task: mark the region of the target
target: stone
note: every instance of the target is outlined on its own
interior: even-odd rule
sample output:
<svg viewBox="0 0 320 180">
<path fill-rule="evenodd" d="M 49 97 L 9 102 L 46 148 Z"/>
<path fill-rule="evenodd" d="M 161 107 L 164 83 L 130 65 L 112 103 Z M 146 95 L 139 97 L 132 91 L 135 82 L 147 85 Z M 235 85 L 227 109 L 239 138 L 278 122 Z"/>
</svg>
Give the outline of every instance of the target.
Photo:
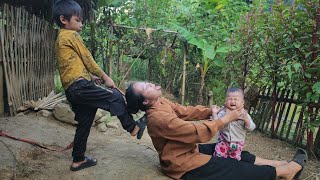
<svg viewBox="0 0 320 180">
<path fill-rule="evenodd" d="M 51 112 L 47 110 L 42 110 L 38 112 L 44 117 L 48 117 L 52 115 L 52 112 Z"/>
<path fill-rule="evenodd" d="M 99 132 L 106 132 L 107 131 L 107 127 L 105 123 L 99 123 L 99 125 L 98 123 L 96 127 Z"/>
<path fill-rule="evenodd" d="M 102 117 L 103 117 L 103 113 L 101 109 L 98 109 L 95 116 L 94 121 L 96 121 Z"/>
<path fill-rule="evenodd" d="M 109 122 L 105 125 L 109 128 L 112 128 L 119 129 L 119 126 L 118 121 L 112 121 L 110 122 Z"/>
<path fill-rule="evenodd" d="M 17 114 L 15 115 L 19 117 L 26 115 L 22 112 L 21 112 Z"/>
<path fill-rule="evenodd" d="M 59 121 L 64 122 L 69 124 L 74 125 L 78 124 L 78 122 L 74 120 L 75 115 L 71 108 L 69 104 L 63 103 L 58 103 L 55 107 L 53 113 L 53 114 Z"/>
</svg>

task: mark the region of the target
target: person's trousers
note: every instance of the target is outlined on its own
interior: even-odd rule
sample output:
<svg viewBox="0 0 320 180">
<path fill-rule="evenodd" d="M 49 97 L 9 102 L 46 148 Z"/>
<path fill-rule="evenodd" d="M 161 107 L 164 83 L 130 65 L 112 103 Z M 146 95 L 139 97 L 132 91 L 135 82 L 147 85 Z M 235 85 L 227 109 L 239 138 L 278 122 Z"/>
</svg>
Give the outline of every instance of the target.
<svg viewBox="0 0 320 180">
<path fill-rule="evenodd" d="M 126 105 L 124 99 L 122 95 L 118 90 L 114 89 L 108 89 L 99 87 L 95 85 L 92 81 L 88 81 L 84 79 L 74 82 L 66 91 L 66 95 L 67 99 L 70 103 L 75 114 L 75 119 L 78 123 L 74 139 L 74 145 L 72 154 L 73 158 L 73 162 L 79 162 L 85 160 L 85 153 L 86 149 L 87 141 L 90 131 L 97 109 L 100 108 L 110 112 L 111 116 L 117 116 L 121 123 L 123 128 L 128 132 L 132 132 L 136 125 L 136 123 L 133 118 L 131 114 L 127 110 Z"/>
<path fill-rule="evenodd" d="M 275 167 L 264 165 L 262 166 L 254 165 L 255 159 L 255 155 L 251 154 L 247 151 L 243 151 L 241 155 L 241 161 L 231 158 L 216 157 L 212 156 L 208 163 L 200 167 L 187 172 L 180 179 L 191 180 L 276 180 L 276 171 Z M 199 144 L 199 152 L 205 154 L 212 155 L 214 152 L 215 144 Z"/>
</svg>

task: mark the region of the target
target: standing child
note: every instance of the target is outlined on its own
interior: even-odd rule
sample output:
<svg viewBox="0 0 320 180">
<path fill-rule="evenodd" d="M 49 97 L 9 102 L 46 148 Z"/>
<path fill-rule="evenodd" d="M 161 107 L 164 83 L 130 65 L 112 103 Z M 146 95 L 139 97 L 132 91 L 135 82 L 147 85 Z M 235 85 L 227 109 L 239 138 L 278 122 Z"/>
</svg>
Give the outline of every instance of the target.
<svg viewBox="0 0 320 180">
<path fill-rule="evenodd" d="M 68 100 L 71 104 L 75 115 L 75 119 L 78 123 L 75 134 L 73 152 L 72 150 L 73 161 L 69 170 L 77 171 L 97 164 L 97 159 L 85 156 L 87 141 L 96 112 L 98 108 L 110 111 L 111 115 L 118 117 L 121 122 L 123 128 L 134 136 L 140 139 L 146 126 L 146 117 L 144 116 L 136 122 L 128 111 L 122 94 L 118 91 L 112 79 L 106 75 L 104 71 L 97 65 L 88 49 L 84 45 L 79 33 L 82 27 L 82 10 L 78 3 L 73 0 L 59 0 L 54 4 L 53 11 L 53 16 L 56 23 L 60 28 L 58 34 L 55 45 L 55 51 L 59 66 L 60 78 Z M 94 82 L 99 82 L 102 81 L 109 89 L 102 88 L 95 85 Z"/>
<path fill-rule="evenodd" d="M 249 114 L 246 114 L 243 119 L 239 119 L 228 124 L 221 130 L 219 131 L 218 136 L 218 140 L 217 144 L 215 148 L 214 156 L 227 158 L 228 157 L 236 159 L 240 161 L 241 159 L 241 153 L 243 149 L 244 144 L 246 135 L 246 131 L 251 131 L 255 129 L 256 125 L 252 120 Z M 224 106 L 226 106 L 220 110 L 216 107 L 212 107 L 213 113 L 213 119 L 218 119 L 223 117 L 226 113 L 226 109 L 232 110 L 236 109 L 244 105 L 244 94 L 242 90 L 238 88 L 231 88 L 227 90 L 227 95 Z"/>
</svg>

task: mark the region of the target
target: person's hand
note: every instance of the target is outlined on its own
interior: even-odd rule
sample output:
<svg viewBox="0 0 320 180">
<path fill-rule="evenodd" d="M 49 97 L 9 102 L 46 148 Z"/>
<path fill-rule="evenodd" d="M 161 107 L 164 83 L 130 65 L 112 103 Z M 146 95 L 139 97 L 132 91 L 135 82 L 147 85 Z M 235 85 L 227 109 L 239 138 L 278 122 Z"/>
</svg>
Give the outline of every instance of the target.
<svg viewBox="0 0 320 180">
<path fill-rule="evenodd" d="M 242 112 L 242 114 L 240 118 L 238 119 L 247 120 L 247 114 L 248 114 L 247 110 L 243 109 Z"/>
<path fill-rule="evenodd" d="M 217 115 L 220 110 L 220 107 L 216 105 L 213 105 L 212 108 L 212 116 Z"/>
<path fill-rule="evenodd" d="M 212 111 L 212 116 L 210 116 L 210 120 L 216 120 L 220 117 L 218 117 L 218 114 L 220 110 L 220 108 L 218 106 L 214 105 L 211 107 Z"/>
<path fill-rule="evenodd" d="M 226 113 L 224 117 L 220 119 L 225 123 L 228 123 L 234 121 L 238 119 L 242 119 L 241 118 L 246 112 L 243 108 L 243 106 L 238 108 L 234 110 L 232 110 L 226 109 Z"/>
<path fill-rule="evenodd" d="M 104 84 L 108 87 L 112 88 L 116 88 L 116 86 L 111 78 L 105 74 L 105 75 L 102 76 L 102 78 L 104 82 Z"/>
<path fill-rule="evenodd" d="M 100 85 L 104 83 L 103 79 L 91 74 L 90 74 L 92 82 L 93 81 L 95 82 L 93 83 Z"/>
</svg>

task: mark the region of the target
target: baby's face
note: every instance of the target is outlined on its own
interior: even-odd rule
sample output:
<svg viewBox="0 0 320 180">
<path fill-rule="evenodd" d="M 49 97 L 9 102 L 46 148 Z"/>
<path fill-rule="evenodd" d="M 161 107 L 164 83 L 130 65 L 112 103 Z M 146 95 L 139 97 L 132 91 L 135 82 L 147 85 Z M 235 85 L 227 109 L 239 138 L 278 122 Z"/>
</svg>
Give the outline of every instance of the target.
<svg viewBox="0 0 320 180">
<path fill-rule="evenodd" d="M 229 92 L 227 96 L 225 102 L 225 107 L 231 110 L 237 109 L 238 108 L 244 105 L 244 98 L 241 92 Z"/>
</svg>

